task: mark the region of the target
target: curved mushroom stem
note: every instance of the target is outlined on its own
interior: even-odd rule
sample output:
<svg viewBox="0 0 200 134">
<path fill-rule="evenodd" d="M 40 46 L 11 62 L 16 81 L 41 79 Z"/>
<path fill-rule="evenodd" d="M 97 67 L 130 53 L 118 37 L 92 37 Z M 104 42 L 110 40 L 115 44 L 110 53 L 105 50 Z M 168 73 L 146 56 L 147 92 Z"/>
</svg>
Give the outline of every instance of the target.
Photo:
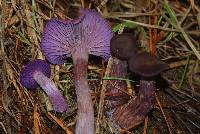
<svg viewBox="0 0 200 134">
<path fill-rule="evenodd" d="M 86 60 L 82 58 L 77 58 L 75 61 L 74 69 L 75 79 L 75 85 L 77 97 L 78 113 L 77 117 L 76 130 L 76 134 L 93 134 L 95 133 L 94 126 L 94 112 L 93 105 L 87 79 L 87 64 L 88 64 L 87 60 Z"/>
<path fill-rule="evenodd" d="M 136 127 L 138 125 L 143 122 L 148 113 L 153 107 L 155 100 L 155 95 L 154 95 L 156 90 L 154 81 L 150 81 L 142 80 L 140 82 L 140 89 L 139 93 L 137 97 L 130 100 L 130 102 L 117 108 L 113 113 L 112 118 L 113 121 L 122 128 L 126 130 Z"/>
<path fill-rule="evenodd" d="M 33 75 L 34 80 L 39 84 L 41 88 L 45 91 L 49 98 L 53 106 L 53 109 L 58 112 L 59 112 L 63 113 L 62 112 L 66 111 L 67 107 L 67 104 L 65 100 L 58 89 L 52 81 L 41 72 L 37 71 L 35 71 Z"/>
</svg>

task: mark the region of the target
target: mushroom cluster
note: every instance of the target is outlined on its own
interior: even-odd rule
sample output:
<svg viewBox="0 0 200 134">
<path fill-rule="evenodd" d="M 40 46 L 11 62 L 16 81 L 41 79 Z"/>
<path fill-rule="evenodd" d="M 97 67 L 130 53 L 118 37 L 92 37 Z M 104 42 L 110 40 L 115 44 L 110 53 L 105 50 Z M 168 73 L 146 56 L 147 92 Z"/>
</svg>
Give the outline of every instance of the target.
<svg viewBox="0 0 200 134">
<path fill-rule="evenodd" d="M 23 69 L 20 74 L 20 83 L 25 87 L 30 89 L 34 89 L 40 86 L 45 92 L 48 96 L 53 106 L 53 109 L 57 112 L 61 112 L 61 113 L 67 110 L 67 104 L 64 98 L 53 82 L 49 79 L 50 77 L 51 72 L 50 70 L 50 66 L 47 62 L 43 60 L 37 59 L 27 64 Z"/>
<path fill-rule="evenodd" d="M 129 100 L 129 102 L 121 106 L 116 108 L 112 114 L 111 118 L 113 122 L 123 129 L 127 130 L 128 129 L 135 127 L 141 123 L 145 118 L 148 113 L 152 108 L 154 103 L 155 97 L 154 93 L 156 92 L 154 77 L 161 73 L 163 71 L 168 68 L 167 64 L 166 64 L 155 57 L 146 52 L 138 52 L 135 39 L 133 39 L 133 35 L 127 34 L 119 34 L 121 35 L 114 36 L 111 40 L 111 55 L 119 59 L 128 61 L 129 70 L 133 73 L 134 73 L 140 76 L 140 84 L 138 96 Z"/>
<path fill-rule="evenodd" d="M 42 37 L 41 44 L 41 48 L 48 61 L 54 64 L 63 64 L 67 58 L 72 57 L 74 65 L 74 74 L 75 86 L 77 97 L 78 113 L 77 117 L 76 130 L 76 134 L 95 134 L 94 125 L 94 110 L 89 87 L 87 79 L 87 67 L 89 54 L 99 56 L 107 60 L 110 56 L 110 40 L 113 35 L 112 30 L 107 21 L 103 18 L 101 16 L 97 11 L 89 9 L 81 9 L 79 17 L 77 19 L 70 21 L 63 21 L 56 19 L 51 19 L 46 25 Z"/>
</svg>

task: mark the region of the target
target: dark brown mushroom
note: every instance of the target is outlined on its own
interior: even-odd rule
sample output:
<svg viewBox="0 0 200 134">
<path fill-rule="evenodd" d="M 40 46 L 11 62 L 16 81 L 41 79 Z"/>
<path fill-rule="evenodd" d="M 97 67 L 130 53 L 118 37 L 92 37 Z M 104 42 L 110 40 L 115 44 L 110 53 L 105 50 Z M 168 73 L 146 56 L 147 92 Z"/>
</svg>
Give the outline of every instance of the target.
<svg viewBox="0 0 200 134">
<path fill-rule="evenodd" d="M 155 99 L 155 95 L 154 95 L 156 90 L 155 85 L 155 81 L 151 78 L 157 75 L 163 71 L 168 67 L 165 63 L 147 53 L 144 52 L 137 55 L 128 60 L 130 71 L 137 74 L 141 76 L 139 91 L 138 96 L 136 97 L 131 99 L 128 103 L 117 108 L 115 110 L 112 115 L 112 121 L 116 124 L 121 128 L 126 130 L 132 128 L 136 127 L 138 125 L 143 122 L 148 113 L 152 108 L 154 104 Z"/>
<path fill-rule="evenodd" d="M 165 63 L 161 61 L 157 58 L 155 56 L 151 56 L 150 54 L 146 52 L 143 52 L 138 54 L 133 57 L 131 57 L 128 61 L 129 66 L 129 70 L 134 73 L 138 74 L 143 77 L 152 77 L 157 75 L 168 67 Z"/>
<path fill-rule="evenodd" d="M 137 51 L 136 40 L 132 34 L 128 33 L 124 33 L 116 35 L 111 39 L 110 48 L 112 56 L 117 58 L 121 60 L 128 60 L 129 58 L 134 56 L 135 54 L 136 56 Z"/>
</svg>

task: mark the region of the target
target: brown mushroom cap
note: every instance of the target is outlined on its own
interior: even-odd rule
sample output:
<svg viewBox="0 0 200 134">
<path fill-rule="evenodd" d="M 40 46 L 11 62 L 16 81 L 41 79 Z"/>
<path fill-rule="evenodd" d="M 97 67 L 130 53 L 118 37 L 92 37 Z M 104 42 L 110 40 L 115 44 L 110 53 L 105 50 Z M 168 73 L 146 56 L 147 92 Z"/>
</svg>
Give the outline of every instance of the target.
<svg viewBox="0 0 200 134">
<path fill-rule="evenodd" d="M 150 54 L 146 52 L 143 52 L 138 54 L 133 57 L 132 57 L 128 60 L 129 68 L 130 71 L 139 75 L 143 77 L 152 77 L 157 75 L 163 71 L 168 68 L 168 65 L 165 63 L 161 61 L 155 57 L 150 55 Z"/>
<path fill-rule="evenodd" d="M 124 34 L 119 34 L 114 36 L 111 40 L 110 44 L 110 48 L 112 56 L 113 56 L 119 59 L 123 60 L 127 60 L 131 57 L 136 54 L 137 50 L 136 44 L 136 40 L 132 34 L 128 33 L 122 33 Z"/>
</svg>

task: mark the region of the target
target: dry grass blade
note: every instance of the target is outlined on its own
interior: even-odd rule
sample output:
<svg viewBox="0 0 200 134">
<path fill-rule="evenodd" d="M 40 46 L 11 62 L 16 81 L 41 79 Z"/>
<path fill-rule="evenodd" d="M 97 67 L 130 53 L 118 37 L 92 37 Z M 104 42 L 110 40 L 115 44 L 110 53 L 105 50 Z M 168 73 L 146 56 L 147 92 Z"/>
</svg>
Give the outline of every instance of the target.
<svg viewBox="0 0 200 134">
<path fill-rule="evenodd" d="M 137 13 L 127 12 L 123 13 L 119 12 L 111 12 L 108 14 L 109 15 L 104 17 L 109 18 L 109 17 L 116 18 L 132 18 L 142 16 L 151 16 L 158 15 L 160 14 L 150 13 Z"/>
<path fill-rule="evenodd" d="M 18 120 L 14 114 L 9 108 L 10 103 L 11 99 L 8 95 L 8 91 L 7 91 L 11 83 L 13 82 L 14 85 L 17 90 L 19 95 L 21 98 L 22 100 L 22 96 L 18 86 L 17 85 L 16 79 L 14 79 L 13 74 L 13 72 L 10 66 L 7 62 L 7 58 L 5 50 L 4 42 L 5 36 L 5 18 L 4 13 L 6 6 L 6 2 L 4 1 L 0 2 L 2 5 L 2 15 L 0 15 L 0 22 L 2 25 L 0 27 L 0 33 L 1 31 L 0 38 L 0 55 L 2 59 L 3 63 L 1 67 L 2 69 L 2 74 L 0 75 L 3 82 L 2 96 L 1 97 L 3 107 L 7 114 L 15 120 L 19 126 L 23 126 L 22 125 L 19 120 Z M 7 76 L 7 75 L 9 76 L 11 81 L 10 82 Z M 9 72 L 10 71 L 12 72 Z"/>
<path fill-rule="evenodd" d="M 153 33 L 154 37 L 153 35 L 154 38 L 153 43 L 153 47 L 151 53 L 154 55 L 156 55 L 157 48 L 156 50 L 157 46 L 156 48 L 157 44 L 158 34 L 158 29 L 154 29 L 154 35 Z M 154 21 L 154 25 L 157 26 L 158 24 L 158 15 L 155 14 L 158 14 L 158 0 L 155 0 L 155 10 Z"/>
<path fill-rule="evenodd" d="M 100 9 L 101 8 L 110 0 L 102 0 L 101 3 L 96 7 Z"/>
<path fill-rule="evenodd" d="M 21 2 L 22 2 L 23 7 L 25 16 L 23 17 L 26 18 L 26 23 L 28 27 L 27 26 L 27 31 L 29 36 L 32 43 L 34 43 L 34 45 L 32 45 L 32 53 L 37 53 L 35 54 L 39 53 L 38 54 L 37 58 L 39 58 L 43 59 L 43 56 L 40 50 L 38 50 L 39 46 L 39 44 L 36 31 L 36 30 L 38 30 L 33 28 L 37 28 L 35 24 L 34 25 L 34 20 L 32 16 L 30 15 L 33 14 L 30 10 L 27 1 L 22 0 Z M 35 47 L 36 45 L 36 49 Z"/>
<path fill-rule="evenodd" d="M 182 61 L 177 61 L 169 64 L 169 67 L 170 69 L 175 68 L 186 65 L 187 64 L 188 64 L 188 61 L 186 60 L 180 60 Z M 193 64 L 197 61 L 194 60 L 191 60 L 189 63 L 189 64 Z"/>
<path fill-rule="evenodd" d="M 64 131 L 65 129 L 66 134 L 73 134 L 73 132 L 67 127 L 65 126 L 67 125 L 64 125 L 63 121 L 62 121 L 49 112 L 48 111 L 48 115 L 61 127 Z"/>
<path fill-rule="evenodd" d="M 153 37 L 152 32 L 152 28 L 148 28 L 149 30 L 149 45 L 150 53 L 153 54 L 153 38 L 152 40 Z M 147 0 L 147 9 L 149 13 L 151 9 L 151 7 L 150 9 L 151 5 L 151 1 L 149 0 Z M 148 23 L 150 26 L 152 22 L 151 21 L 151 16 L 149 16 L 148 19 Z"/>
<path fill-rule="evenodd" d="M 146 134 L 147 133 L 148 121 L 148 115 L 145 119 L 144 124 L 143 134 Z"/>
<path fill-rule="evenodd" d="M 156 101 L 159 107 L 164 118 L 168 128 L 169 133 L 172 134 L 172 132 L 170 126 L 168 122 L 165 114 L 159 99 L 157 96 L 158 95 L 154 95 L 156 96 Z"/>
<path fill-rule="evenodd" d="M 5 134 L 8 134 L 8 132 L 7 132 L 5 127 L 3 123 L 1 122 L 0 121 L 0 126 L 1 126 Z"/>
<path fill-rule="evenodd" d="M 158 29 L 166 31 L 175 32 L 179 32 L 181 31 L 177 29 L 167 28 L 159 26 L 151 25 L 144 23 L 139 22 L 131 20 L 119 18 L 115 18 L 111 16 L 108 18 L 113 18 L 119 20 L 123 22 L 126 22 L 134 24 L 145 27 L 150 28 Z"/>
<path fill-rule="evenodd" d="M 6 58 L 4 64 L 8 77 L 9 81 L 13 84 L 17 91 L 20 98 L 21 99 L 23 99 L 22 94 L 22 92 L 19 87 L 17 83 L 17 80 L 14 73 L 16 72 L 12 70 L 14 69 L 12 69 L 10 64 L 6 61 Z"/>
<path fill-rule="evenodd" d="M 197 49 L 192 42 L 189 37 L 181 26 L 181 23 L 179 23 L 177 18 L 174 12 L 167 3 L 165 3 L 165 7 L 168 12 L 170 16 L 172 24 L 171 22 L 171 24 L 176 27 L 178 28 L 178 29 L 182 34 L 184 38 L 194 53 L 198 59 L 199 61 L 200 59 L 200 54 L 197 50 Z"/>
<path fill-rule="evenodd" d="M 179 24 L 179 28 L 184 38 L 190 47 L 191 48 L 198 59 L 199 61 L 200 59 L 200 55 L 199 50 L 198 52 L 196 48 L 186 33 L 183 29 L 183 27 L 182 29 L 180 25 Z"/>
<path fill-rule="evenodd" d="M 106 88 L 108 81 L 104 80 L 106 81 L 103 81 L 102 87 L 100 95 L 100 99 L 98 109 L 98 113 L 96 123 L 96 134 L 100 134 L 100 124 L 102 123 L 103 111 L 104 100 L 105 96 Z M 111 58 L 113 57 L 109 58 L 108 64 L 106 69 L 105 74 L 105 75 L 103 76 L 108 77 L 108 75 L 111 70 L 113 58 Z"/>
<path fill-rule="evenodd" d="M 192 8 L 194 11 L 195 5 L 195 4 L 194 0 L 189 0 Z"/>
<path fill-rule="evenodd" d="M 34 117 L 34 131 L 36 134 L 40 134 L 40 122 L 38 110 L 37 104 L 36 106 L 35 104 L 34 111 L 33 117 L 34 115 L 33 119 Z"/>
</svg>

